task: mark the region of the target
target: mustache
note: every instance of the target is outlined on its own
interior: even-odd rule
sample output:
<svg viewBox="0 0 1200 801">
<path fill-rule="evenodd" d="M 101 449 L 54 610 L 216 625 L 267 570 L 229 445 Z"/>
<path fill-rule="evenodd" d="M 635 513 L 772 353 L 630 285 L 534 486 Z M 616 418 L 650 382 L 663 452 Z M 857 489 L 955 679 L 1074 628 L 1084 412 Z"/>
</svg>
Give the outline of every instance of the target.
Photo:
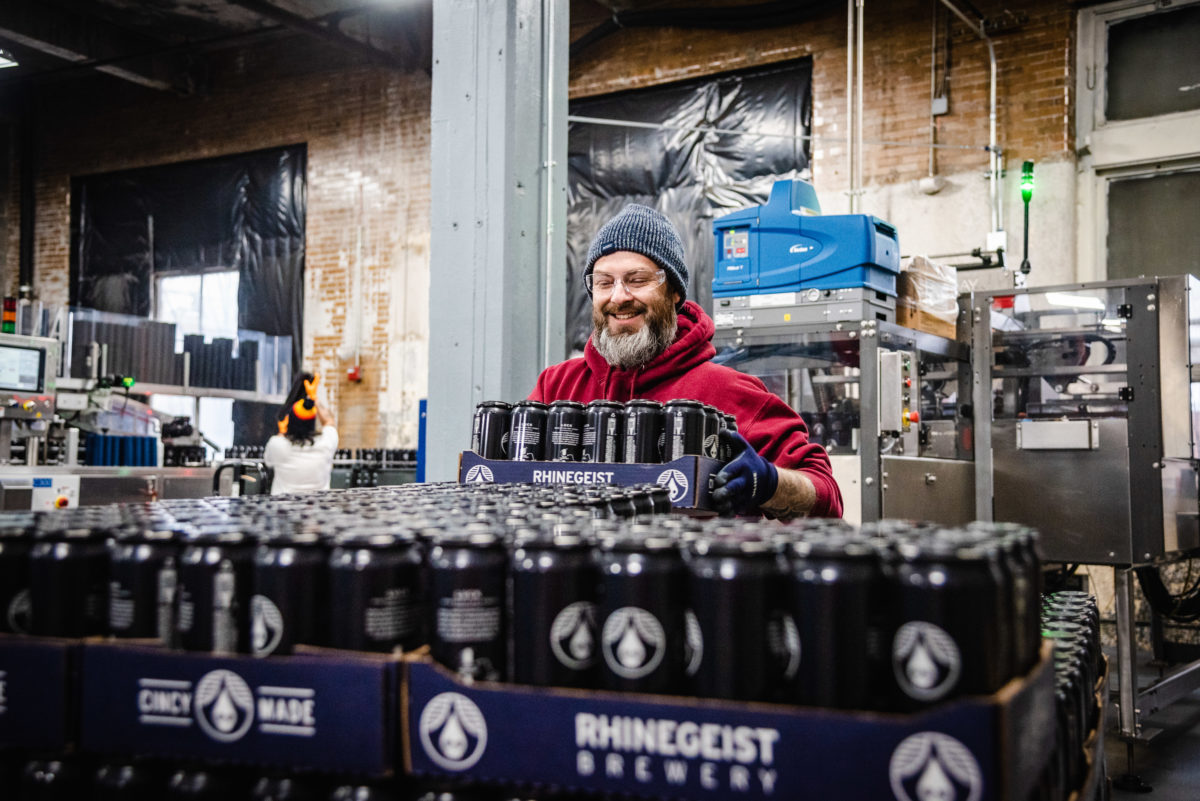
<svg viewBox="0 0 1200 801">
<path fill-rule="evenodd" d="M 619 304 L 615 304 L 611 302 L 606 303 L 601 309 L 602 313 L 609 314 L 617 314 L 633 312 L 638 313 L 644 313 L 648 311 L 648 307 L 644 304 L 634 299 L 630 299 L 623 303 Z"/>
</svg>

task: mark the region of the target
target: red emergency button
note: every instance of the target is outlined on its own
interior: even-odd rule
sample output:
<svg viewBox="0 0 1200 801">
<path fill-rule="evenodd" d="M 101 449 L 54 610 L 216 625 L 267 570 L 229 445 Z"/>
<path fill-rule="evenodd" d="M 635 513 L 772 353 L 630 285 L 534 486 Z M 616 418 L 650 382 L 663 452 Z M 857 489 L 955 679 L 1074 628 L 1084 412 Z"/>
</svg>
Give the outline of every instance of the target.
<svg viewBox="0 0 1200 801">
<path fill-rule="evenodd" d="M 55 499 L 54 504 L 56 508 L 65 508 L 69 506 L 69 498 L 65 496 L 59 496 Z"/>
<path fill-rule="evenodd" d="M 907 413 L 907 417 L 908 421 L 915 423 L 920 421 L 919 411 L 914 410 Z"/>
</svg>

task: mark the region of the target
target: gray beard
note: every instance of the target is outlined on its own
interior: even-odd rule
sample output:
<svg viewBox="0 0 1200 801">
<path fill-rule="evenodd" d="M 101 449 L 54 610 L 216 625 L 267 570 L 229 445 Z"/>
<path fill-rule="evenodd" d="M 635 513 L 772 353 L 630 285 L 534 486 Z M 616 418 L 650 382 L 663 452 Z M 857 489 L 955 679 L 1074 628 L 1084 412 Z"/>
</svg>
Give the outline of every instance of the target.
<svg viewBox="0 0 1200 801">
<path fill-rule="evenodd" d="M 637 333 L 617 335 L 610 333 L 606 325 L 594 330 L 592 339 L 594 347 L 608 363 L 620 369 L 628 369 L 643 366 L 662 353 L 675 339 L 677 332 L 677 320 L 673 314 L 670 322 L 659 323 L 649 320 Z"/>
</svg>

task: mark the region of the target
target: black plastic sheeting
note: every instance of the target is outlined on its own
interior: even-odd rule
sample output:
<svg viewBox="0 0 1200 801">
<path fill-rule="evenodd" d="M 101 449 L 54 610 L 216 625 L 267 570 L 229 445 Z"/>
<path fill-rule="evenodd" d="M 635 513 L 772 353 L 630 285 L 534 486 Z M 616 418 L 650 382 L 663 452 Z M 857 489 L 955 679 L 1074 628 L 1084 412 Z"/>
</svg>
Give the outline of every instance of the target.
<svg viewBox="0 0 1200 801">
<path fill-rule="evenodd" d="M 292 335 L 293 365 L 301 365 L 306 194 L 306 147 L 301 145 L 199 161 L 75 178 L 72 182 L 72 243 L 70 304 L 125 314 L 150 316 L 153 272 L 191 273 L 217 267 L 239 270 L 239 327 L 281 336 Z"/>
<path fill-rule="evenodd" d="M 567 226 L 567 334 L 572 350 L 581 351 L 591 331 L 591 305 L 582 281 L 588 247 L 596 231 L 629 202 L 654 206 L 672 221 L 682 237 L 690 273 L 688 296 L 710 310 L 714 244 L 711 226 L 713 218 L 733 210 L 765 202 L 775 179 L 810 177 L 811 93 L 812 62 L 809 58 L 780 65 L 571 102 L 570 115 L 649 123 L 668 127 L 655 129 L 573 122 L 569 126 L 568 154 L 569 162 Z M 777 134 L 771 137 L 678 130 L 698 127 Z"/>
</svg>

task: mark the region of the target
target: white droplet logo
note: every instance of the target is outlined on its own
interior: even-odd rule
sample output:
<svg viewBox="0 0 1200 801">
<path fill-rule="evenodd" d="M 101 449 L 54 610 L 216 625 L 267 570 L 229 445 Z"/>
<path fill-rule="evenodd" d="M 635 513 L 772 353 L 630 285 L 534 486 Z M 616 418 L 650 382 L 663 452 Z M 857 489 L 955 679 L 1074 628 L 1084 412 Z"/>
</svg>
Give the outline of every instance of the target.
<svg viewBox="0 0 1200 801">
<path fill-rule="evenodd" d="M 471 699 L 461 693 L 447 692 L 433 696 L 422 711 L 418 723 L 419 736 L 423 749 L 432 761 L 442 768 L 453 771 L 465 770 L 476 764 L 483 755 L 487 742 L 487 726 L 481 710 Z"/>
<path fill-rule="evenodd" d="M 490 483 L 494 481 L 494 477 L 493 473 L 489 467 L 485 465 L 475 465 L 469 469 L 465 477 L 465 483 Z"/>
<path fill-rule="evenodd" d="M 195 717 L 200 728 L 210 737 L 221 742 L 232 742 L 239 739 L 249 731 L 254 718 L 253 695 L 249 687 L 241 677 L 231 671 L 222 669 L 209 672 L 197 682 L 195 694 Z"/>
<path fill-rule="evenodd" d="M 255 595 L 251 599 L 251 632 L 252 650 L 255 656 L 266 656 L 274 652 L 281 642 L 284 625 L 283 617 L 278 608 L 267 596 Z"/>
<path fill-rule="evenodd" d="M 682 503 L 688 499 L 689 483 L 685 473 L 675 469 L 669 469 L 660 474 L 656 481 L 658 485 L 668 489 L 672 503 Z"/>
<path fill-rule="evenodd" d="M 969 749 L 953 737 L 939 732 L 921 732 L 909 736 L 896 747 L 889 762 L 889 779 L 891 788 L 897 801 L 977 801 L 982 795 L 983 781 L 978 762 Z"/>
<path fill-rule="evenodd" d="M 704 654 L 704 642 L 703 633 L 698 618 L 692 610 L 688 609 L 685 613 L 685 642 L 687 654 L 686 663 L 686 675 L 691 676 L 696 675 L 702 663 Z"/>
<path fill-rule="evenodd" d="M 552 623 L 550 633 L 550 644 L 552 652 L 561 664 L 573 670 L 582 670 L 590 667 L 596 663 L 596 605 L 590 602 L 580 601 L 568 605 L 559 612 Z"/>
<path fill-rule="evenodd" d="M 605 660 L 610 669 L 619 676 L 630 679 L 641 678 L 653 672 L 663 660 L 666 640 L 664 629 L 655 616 L 646 610 L 636 607 L 623 607 L 611 613 L 605 622 L 603 630 L 603 648 Z"/>
<path fill-rule="evenodd" d="M 911 698 L 923 701 L 933 701 L 942 698 L 954 688 L 961 672 L 961 659 L 959 649 L 951 636 L 937 625 L 923 621 L 910 621 L 899 628 L 893 640 L 892 657 L 894 674 L 900 688 Z"/>
</svg>

